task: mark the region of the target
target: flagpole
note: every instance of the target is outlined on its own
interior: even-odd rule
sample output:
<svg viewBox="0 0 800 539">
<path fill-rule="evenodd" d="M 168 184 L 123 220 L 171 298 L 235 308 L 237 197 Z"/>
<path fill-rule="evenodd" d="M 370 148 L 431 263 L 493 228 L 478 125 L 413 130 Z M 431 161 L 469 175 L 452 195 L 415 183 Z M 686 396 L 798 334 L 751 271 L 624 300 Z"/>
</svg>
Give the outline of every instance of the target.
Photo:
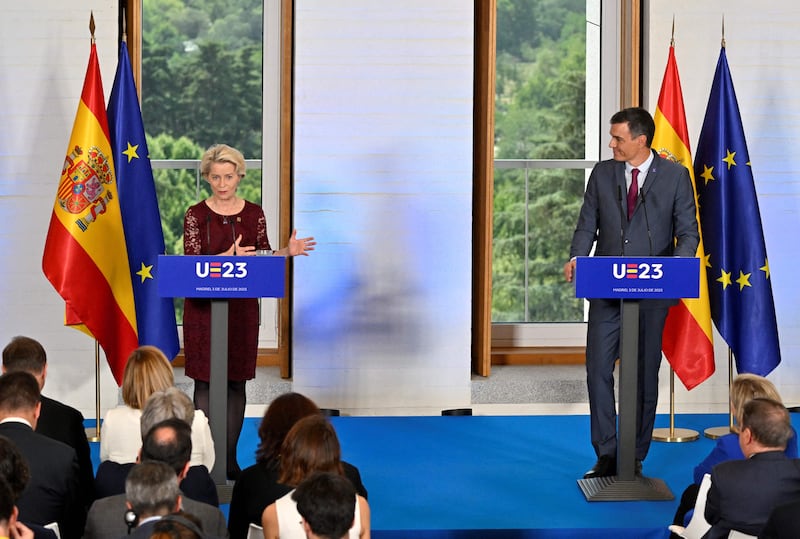
<svg viewBox="0 0 800 539">
<path fill-rule="evenodd" d="M 669 428 L 657 428 L 653 430 L 652 440 L 656 441 L 678 443 L 694 441 L 699 439 L 699 432 L 692 429 L 682 428 L 675 428 L 675 374 L 674 369 L 670 366 L 670 410 L 669 417 L 670 419 Z"/>
<path fill-rule="evenodd" d="M 88 441 L 93 442 L 100 442 L 100 435 L 101 423 L 100 414 L 100 360 L 99 343 L 95 338 L 95 367 L 96 389 L 96 423 L 94 429 L 87 428 L 86 433 Z M 94 430 L 94 435 L 90 432 Z"/>
<path fill-rule="evenodd" d="M 729 425 L 727 426 L 711 427 L 704 430 L 704 435 L 712 440 L 733 432 L 734 424 L 734 417 L 732 405 L 729 398 Z M 728 347 L 728 371 L 729 375 L 728 380 L 728 396 L 730 392 L 733 381 L 733 355 L 732 350 Z"/>
</svg>

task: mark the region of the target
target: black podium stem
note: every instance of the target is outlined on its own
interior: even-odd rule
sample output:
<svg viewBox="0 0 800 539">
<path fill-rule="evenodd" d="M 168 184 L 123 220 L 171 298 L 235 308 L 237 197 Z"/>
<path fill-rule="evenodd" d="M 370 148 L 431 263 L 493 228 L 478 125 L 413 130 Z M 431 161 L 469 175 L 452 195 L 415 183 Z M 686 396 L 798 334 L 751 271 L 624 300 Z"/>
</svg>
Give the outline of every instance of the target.
<svg viewBox="0 0 800 539">
<path fill-rule="evenodd" d="M 228 299 L 211 299 L 211 315 L 209 391 L 209 422 L 215 449 L 215 462 L 210 474 L 216 485 L 225 485 L 227 478 L 227 399 L 228 363 L 228 314 L 229 308 Z"/>
<path fill-rule="evenodd" d="M 619 431 L 617 465 L 617 477 L 622 480 L 633 480 L 635 475 L 635 462 L 636 430 L 638 411 L 637 401 L 638 385 L 638 346 L 639 324 L 639 300 L 621 300 L 621 321 L 619 381 Z"/>
</svg>

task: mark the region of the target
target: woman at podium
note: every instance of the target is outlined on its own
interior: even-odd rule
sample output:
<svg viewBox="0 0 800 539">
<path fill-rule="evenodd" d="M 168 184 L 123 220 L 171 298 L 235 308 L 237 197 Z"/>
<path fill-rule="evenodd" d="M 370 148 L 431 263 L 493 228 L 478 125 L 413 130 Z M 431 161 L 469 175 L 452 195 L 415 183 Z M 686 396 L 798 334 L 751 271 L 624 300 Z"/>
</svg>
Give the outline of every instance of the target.
<svg viewBox="0 0 800 539">
<path fill-rule="evenodd" d="M 200 166 L 201 175 L 210 186 L 211 196 L 187 209 L 184 221 L 184 255 L 201 255 L 252 256 L 271 249 L 267 233 L 265 216 L 261 207 L 238 196 L 237 187 L 245 175 L 245 161 L 241 152 L 227 145 L 219 144 L 210 147 L 203 155 Z M 228 341 L 227 434 L 227 477 L 235 480 L 240 472 L 236 459 L 236 449 L 243 422 L 246 402 L 245 387 L 246 381 L 255 377 L 259 323 L 258 300 L 254 298 L 229 299 Z M 184 323 L 185 374 L 194 380 L 194 404 L 209 416 L 210 326 L 210 299 L 185 298 Z M 298 239 L 294 230 L 287 246 L 273 254 L 284 256 L 307 255 L 316 245 L 312 237 Z"/>
</svg>

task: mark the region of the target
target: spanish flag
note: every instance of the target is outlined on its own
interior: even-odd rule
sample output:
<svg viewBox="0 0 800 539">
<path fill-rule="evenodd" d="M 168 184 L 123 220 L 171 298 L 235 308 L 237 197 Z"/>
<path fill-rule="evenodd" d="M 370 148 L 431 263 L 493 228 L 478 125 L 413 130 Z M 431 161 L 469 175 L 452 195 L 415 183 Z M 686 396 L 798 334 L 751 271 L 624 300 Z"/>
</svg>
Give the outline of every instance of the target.
<svg viewBox="0 0 800 539">
<path fill-rule="evenodd" d="M 701 230 L 696 254 L 701 260 L 699 277 L 700 293 L 698 298 L 684 299 L 670 309 L 664 331 L 662 348 L 673 369 L 686 388 L 691 390 L 713 374 L 715 369 L 712 328 L 706 271 L 707 261 L 705 257 Z M 674 51 L 674 43 L 670 44 L 667 64 L 654 117 L 656 128 L 652 146 L 662 157 L 675 161 L 687 167 L 691 178 L 697 203 L 697 192 L 692 162 L 681 87 Z"/>
<path fill-rule="evenodd" d="M 66 303 L 65 325 L 73 326 L 95 338 L 103 349 L 115 379 L 120 384 L 128 354 L 137 347 L 137 329 L 131 278 L 123 229 L 101 79 L 95 43 L 92 36 L 90 57 L 80 100 L 58 187 L 44 250 L 42 266 L 45 275 Z"/>
</svg>

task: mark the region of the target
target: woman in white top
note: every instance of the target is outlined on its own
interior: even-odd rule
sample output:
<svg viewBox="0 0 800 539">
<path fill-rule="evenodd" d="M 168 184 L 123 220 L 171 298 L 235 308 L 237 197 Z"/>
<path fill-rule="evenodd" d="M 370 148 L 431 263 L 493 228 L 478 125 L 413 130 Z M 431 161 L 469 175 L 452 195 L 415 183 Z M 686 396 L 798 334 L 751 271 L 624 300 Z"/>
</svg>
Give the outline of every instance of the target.
<svg viewBox="0 0 800 539">
<path fill-rule="evenodd" d="M 340 446 L 335 431 L 330 423 L 325 417 L 316 415 L 306 417 L 297 422 L 288 433 L 281 447 L 279 482 L 295 487 L 317 472 L 326 472 L 344 476 L 340 459 Z M 306 532 L 303 519 L 298 511 L 297 504 L 292 496 L 297 490 L 293 491 L 266 507 L 262 515 L 262 526 L 265 539 L 306 539 Z M 346 537 L 352 539 L 370 539 L 370 515 L 368 503 L 362 496 L 356 496 L 353 521 Z"/>
<path fill-rule="evenodd" d="M 122 397 L 124 404 L 107 411 L 102 424 L 102 434 L 100 444 L 100 460 L 124 464 L 135 463 L 142 444 L 140 425 L 142 409 L 151 394 L 174 386 L 173 369 L 167 358 L 158 348 L 151 346 L 141 346 L 132 352 L 128 359 L 123 376 L 122 387 Z M 190 465 L 205 465 L 210 471 L 213 467 L 215 456 L 208 421 L 203 411 L 196 411 L 192 424 L 192 434 L 193 450 Z"/>
</svg>

